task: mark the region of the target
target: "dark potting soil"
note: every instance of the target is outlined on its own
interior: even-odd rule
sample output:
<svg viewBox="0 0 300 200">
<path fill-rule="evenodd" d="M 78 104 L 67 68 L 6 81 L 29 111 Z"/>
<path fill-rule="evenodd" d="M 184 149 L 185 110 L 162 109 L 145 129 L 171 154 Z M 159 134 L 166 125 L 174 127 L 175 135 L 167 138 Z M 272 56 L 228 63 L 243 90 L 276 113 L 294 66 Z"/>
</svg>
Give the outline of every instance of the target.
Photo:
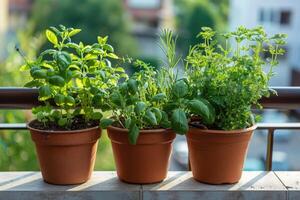
<svg viewBox="0 0 300 200">
<path fill-rule="evenodd" d="M 37 120 L 35 120 L 30 123 L 30 127 L 40 130 L 55 131 L 63 131 L 74 130 L 78 130 L 90 128 L 95 127 L 99 125 L 99 120 L 91 120 L 87 122 L 85 120 L 83 116 L 78 116 L 74 117 L 70 126 L 68 127 L 60 127 L 57 123 L 53 122 L 47 122 L 46 125 L 42 122 L 40 122 Z"/>
</svg>

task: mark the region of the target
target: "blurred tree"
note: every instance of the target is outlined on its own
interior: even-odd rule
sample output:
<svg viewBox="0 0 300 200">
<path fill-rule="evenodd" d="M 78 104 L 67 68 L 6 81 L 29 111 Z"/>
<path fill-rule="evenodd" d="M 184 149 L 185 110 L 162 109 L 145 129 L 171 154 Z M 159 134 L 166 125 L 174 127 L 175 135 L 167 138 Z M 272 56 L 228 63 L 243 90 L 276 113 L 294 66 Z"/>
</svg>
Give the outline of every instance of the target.
<svg viewBox="0 0 300 200">
<path fill-rule="evenodd" d="M 34 32 L 44 31 L 47 27 L 62 24 L 68 27 L 80 28 L 84 31 L 74 38 L 85 43 L 90 43 L 95 42 L 98 35 L 109 35 L 110 42 L 115 48 L 117 52 L 123 55 L 131 54 L 135 53 L 135 42 L 131 36 L 129 30 L 130 22 L 123 8 L 122 1 L 118 0 L 62 0 L 35 0 L 31 14 L 30 19 L 34 26 Z"/>
<path fill-rule="evenodd" d="M 211 0 L 212 4 L 213 3 L 219 14 L 225 23 L 226 21 L 227 23 L 228 18 L 229 6 L 229 0 Z"/>
<path fill-rule="evenodd" d="M 178 43 L 184 54 L 188 51 L 189 46 L 193 45 L 199 42 L 199 38 L 196 38 L 197 34 L 201 31 L 201 27 L 207 26 L 219 30 L 223 30 L 227 20 L 219 11 L 220 7 L 220 2 L 224 2 L 229 0 L 216 0 L 212 1 L 204 0 L 176 0 L 175 2 L 177 21 L 177 26 L 179 33 Z"/>
</svg>

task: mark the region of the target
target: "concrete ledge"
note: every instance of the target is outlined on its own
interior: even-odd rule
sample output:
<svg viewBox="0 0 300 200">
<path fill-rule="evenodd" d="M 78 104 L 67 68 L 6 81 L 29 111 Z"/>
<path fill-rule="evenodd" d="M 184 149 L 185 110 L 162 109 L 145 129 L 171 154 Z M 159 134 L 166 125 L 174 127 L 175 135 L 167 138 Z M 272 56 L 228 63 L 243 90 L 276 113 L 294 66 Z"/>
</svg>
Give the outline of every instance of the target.
<svg viewBox="0 0 300 200">
<path fill-rule="evenodd" d="M 251 200 L 268 199 L 272 200 L 293 199 L 300 199 L 300 172 L 244 172 L 240 182 L 232 185 L 222 185 L 218 186 L 199 183 L 193 179 L 190 172 L 169 172 L 167 179 L 161 183 L 148 185 L 139 185 L 127 184 L 119 181 L 115 172 L 94 172 L 93 176 L 89 182 L 80 185 L 64 186 L 57 186 L 48 184 L 43 181 L 40 172 L 0 172 L 0 200 L 9 200 L 13 199 L 22 200 L 35 200 L 46 199 L 67 200 L 71 199 L 78 200 L 84 199 L 91 200 L 95 199 L 100 200 L 118 199 L 122 200 L 133 199 L 153 200 L 158 199 L 169 200 L 178 200 L 182 199 L 187 200 L 199 199 L 210 200 L 222 200 L 242 199 Z"/>
</svg>

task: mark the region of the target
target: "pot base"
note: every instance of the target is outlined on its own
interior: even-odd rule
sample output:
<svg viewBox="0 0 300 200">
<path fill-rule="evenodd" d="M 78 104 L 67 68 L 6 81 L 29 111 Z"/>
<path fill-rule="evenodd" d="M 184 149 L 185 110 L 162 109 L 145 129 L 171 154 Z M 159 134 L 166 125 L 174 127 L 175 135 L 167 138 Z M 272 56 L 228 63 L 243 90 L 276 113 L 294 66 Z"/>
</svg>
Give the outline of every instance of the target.
<svg viewBox="0 0 300 200">
<path fill-rule="evenodd" d="M 32 128 L 28 125 L 31 133 L 31 137 L 35 144 L 41 171 L 44 181 L 47 183 L 58 185 L 71 185 L 85 183 L 90 177 L 94 167 L 97 149 L 98 141 L 101 135 L 101 130 L 97 127 L 87 129 L 72 131 L 45 131 Z"/>
<path fill-rule="evenodd" d="M 201 182 L 208 184 L 213 184 L 217 185 L 222 184 L 233 184 L 238 182 L 241 178 L 243 166 L 248 147 L 249 141 L 256 126 L 246 129 L 230 131 L 210 130 L 205 130 L 194 128 L 190 129 L 187 135 L 190 162 L 192 173 L 195 180 Z"/>
<path fill-rule="evenodd" d="M 121 181 L 132 184 L 147 184 L 158 183 L 162 181 L 166 178 L 169 164 L 169 160 L 171 152 L 172 146 L 172 142 L 176 136 L 175 133 L 168 129 L 147 130 L 141 131 L 136 145 L 131 145 L 128 140 L 128 130 L 114 127 L 108 127 L 108 135 L 111 140 L 116 167 L 118 177 Z"/>
</svg>

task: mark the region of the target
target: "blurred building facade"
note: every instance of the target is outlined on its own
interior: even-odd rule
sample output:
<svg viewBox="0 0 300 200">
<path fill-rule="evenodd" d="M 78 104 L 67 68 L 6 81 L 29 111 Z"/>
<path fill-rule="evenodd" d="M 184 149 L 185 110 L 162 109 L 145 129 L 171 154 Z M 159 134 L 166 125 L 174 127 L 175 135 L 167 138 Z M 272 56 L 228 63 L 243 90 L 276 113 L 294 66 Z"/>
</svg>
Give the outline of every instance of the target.
<svg viewBox="0 0 300 200">
<path fill-rule="evenodd" d="M 8 0 L 1 0 L 0 3 L 0 45 L 2 48 L 5 44 L 5 37 L 7 29 L 8 23 Z M 1 49 L 0 52 L 0 59 L 4 57 L 4 53 Z"/>
<path fill-rule="evenodd" d="M 150 58 L 160 58 L 164 55 L 158 45 L 158 37 L 160 32 L 162 28 L 168 28 L 173 29 L 174 27 L 173 0 L 124 0 L 124 4 L 127 11 L 131 18 L 133 23 L 132 28 L 132 33 L 137 41 L 138 47 L 140 51 L 140 56 Z"/>
<path fill-rule="evenodd" d="M 0 0 L 0 38 L 1 38 L 0 42 L 0 46 L 5 48 L 0 48 L 0 59 L 6 58 L 7 44 L 10 42 L 15 40 L 17 30 L 24 28 L 26 24 L 27 20 L 33 0 Z"/>
<path fill-rule="evenodd" d="M 9 4 L 9 10 L 8 21 L 9 27 L 7 28 L 11 31 L 14 31 L 18 29 L 19 28 L 23 28 L 25 25 L 27 21 L 28 17 L 31 7 L 33 0 L 8 0 Z"/>
<path fill-rule="evenodd" d="M 241 0 L 230 0 L 229 25 L 230 30 L 234 30 L 237 26 L 243 25 L 250 28 L 259 25 L 263 25 L 268 34 L 284 33 L 288 34 L 287 45 L 283 48 L 286 50 L 286 54 L 280 58 L 280 65 L 274 71 L 278 74 L 271 81 L 271 85 L 277 86 L 300 85 L 300 40 L 299 36 L 300 24 L 300 1 L 290 0 Z"/>
<path fill-rule="evenodd" d="M 7 27 L 7 22 L 8 8 L 8 4 L 7 0 L 1 0 L 0 3 L 0 33 L 4 33 L 6 31 Z"/>
</svg>

